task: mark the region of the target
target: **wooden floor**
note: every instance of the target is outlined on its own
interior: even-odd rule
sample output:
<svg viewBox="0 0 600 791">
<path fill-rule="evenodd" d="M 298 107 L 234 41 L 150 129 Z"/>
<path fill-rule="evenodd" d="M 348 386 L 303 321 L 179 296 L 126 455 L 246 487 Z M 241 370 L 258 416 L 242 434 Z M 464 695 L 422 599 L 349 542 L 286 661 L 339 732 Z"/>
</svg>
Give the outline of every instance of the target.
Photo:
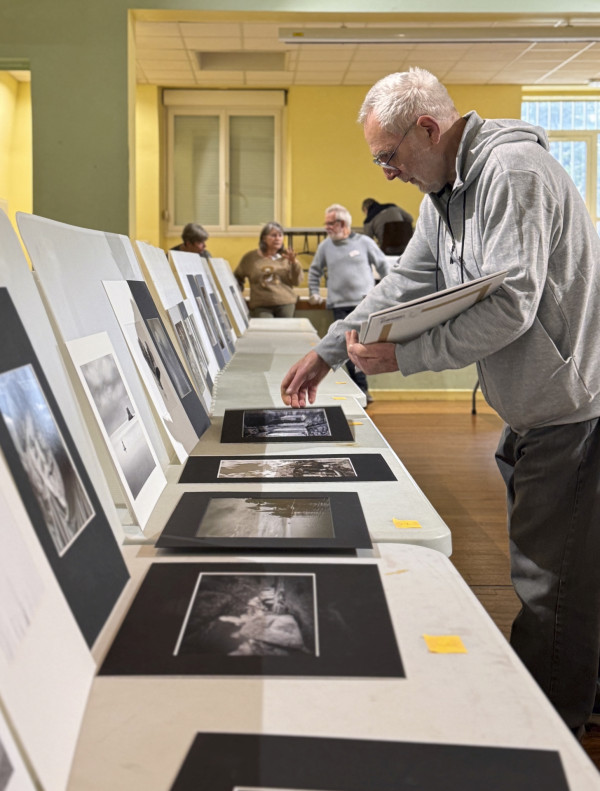
<svg viewBox="0 0 600 791">
<path fill-rule="evenodd" d="M 451 531 L 453 547 L 451 560 L 508 641 L 511 623 L 520 606 L 510 581 L 504 486 L 494 460 L 494 454 L 502 423 L 496 414 L 481 400 L 477 400 L 477 415 L 471 415 L 471 401 L 375 401 L 367 407 L 369 415 Z M 589 726 L 581 744 L 600 771 L 600 726 Z"/>
</svg>

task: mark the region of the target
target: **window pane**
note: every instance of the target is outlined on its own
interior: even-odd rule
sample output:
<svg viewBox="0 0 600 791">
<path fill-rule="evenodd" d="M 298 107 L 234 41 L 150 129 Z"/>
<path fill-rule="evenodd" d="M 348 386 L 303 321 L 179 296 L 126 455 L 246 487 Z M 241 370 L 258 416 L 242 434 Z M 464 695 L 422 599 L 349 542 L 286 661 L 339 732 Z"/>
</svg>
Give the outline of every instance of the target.
<svg viewBox="0 0 600 791">
<path fill-rule="evenodd" d="M 274 212 L 275 178 L 274 157 L 275 153 L 274 138 L 274 118 L 270 116 L 231 116 L 230 121 L 230 225 L 260 225 L 275 219 Z"/>
<path fill-rule="evenodd" d="M 586 175 L 587 145 L 585 141 L 561 141 L 555 140 L 550 142 L 550 152 L 562 165 L 571 177 L 585 202 L 586 196 Z"/>
<path fill-rule="evenodd" d="M 204 225 L 219 225 L 219 116 L 183 116 L 177 115 L 174 119 L 174 225 L 184 225 L 189 222 L 198 222 Z"/>
</svg>

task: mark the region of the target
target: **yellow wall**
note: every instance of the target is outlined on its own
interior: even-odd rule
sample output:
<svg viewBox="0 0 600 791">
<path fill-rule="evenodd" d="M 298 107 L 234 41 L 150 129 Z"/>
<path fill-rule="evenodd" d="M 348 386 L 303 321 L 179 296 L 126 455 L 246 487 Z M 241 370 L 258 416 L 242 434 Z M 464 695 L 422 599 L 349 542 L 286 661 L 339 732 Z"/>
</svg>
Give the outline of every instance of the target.
<svg viewBox="0 0 600 791">
<path fill-rule="evenodd" d="M 136 91 L 135 123 L 136 201 L 136 238 L 160 247 L 160 165 L 159 129 L 160 113 L 160 91 L 156 86 L 138 85 Z"/>
<path fill-rule="evenodd" d="M 0 199 L 8 203 L 8 216 L 14 224 L 15 211 L 32 212 L 32 136 L 30 83 L 17 81 L 6 72 L 0 71 Z"/>
<path fill-rule="evenodd" d="M 380 169 L 374 167 L 364 140 L 361 126 L 356 122 L 357 113 L 367 90 L 364 86 L 347 87 L 293 87 L 289 89 L 287 103 L 287 131 L 284 184 L 286 206 L 283 218 L 276 218 L 285 225 L 300 226 L 321 226 L 325 207 L 335 202 L 345 204 L 353 216 L 353 225 L 361 226 L 363 219 L 361 204 L 365 197 L 372 197 L 381 202 L 396 202 L 417 217 L 422 195 L 416 188 L 397 181 L 387 182 Z M 521 90 L 519 86 L 493 86 L 461 85 L 448 88 L 460 112 L 476 109 L 483 117 L 520 117 Z M 146 228 L 146 238 L 159 238 L 160 211 L 154 212 L 147 200 L 147 194 L 155 195 L 158 188 L 158 175 L 150 155 L 145 165 L 147 151 L 141 152 L 138 147 L 138 201 L 144 201 L 147 207 L 143 215 L 138 204 L 138 228 Z M 257 246 L 257 239 L 250 237 L 211 237 L 208 247 L 214 256 L 226 258 L 234 268 L 244 252 Z M 156 97 L 138 89 L 138 103 L 144 102 L 145 111 L 138 110 L 138 146 L 156 138 L 156 131 L 142 131 L 141 124 L 152 124 L 158 129 L 158 119 L 146 110 L 149 101 L 155 111 L 159 105 Z M 160 246 L 167 248 L 178 243 L 180 238 L 162 238 Z M 155 179 L 156 187 L 140 189 L 141 180 Z M 202 222 L 202 218 L 189 218 L 194 221 Z"/>
</svg>

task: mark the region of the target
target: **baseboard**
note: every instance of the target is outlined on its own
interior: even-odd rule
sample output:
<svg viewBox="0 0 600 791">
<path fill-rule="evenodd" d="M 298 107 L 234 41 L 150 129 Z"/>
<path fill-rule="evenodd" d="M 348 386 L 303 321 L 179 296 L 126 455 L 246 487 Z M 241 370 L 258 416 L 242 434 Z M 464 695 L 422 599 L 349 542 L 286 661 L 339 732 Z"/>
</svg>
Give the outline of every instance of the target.
<svg viewBox="0 0 600 791">
<path fill-rule="evenodd" d="M 408 401 L 412 400 L 427 401 L 468 401 L 472 399 L 473 392 L 472 389 L 451 389 L 405 390 L 384 390 L 370 389 L 370 393 L 375 401 L 399 401 L 404 400 Z"/>
</svg>

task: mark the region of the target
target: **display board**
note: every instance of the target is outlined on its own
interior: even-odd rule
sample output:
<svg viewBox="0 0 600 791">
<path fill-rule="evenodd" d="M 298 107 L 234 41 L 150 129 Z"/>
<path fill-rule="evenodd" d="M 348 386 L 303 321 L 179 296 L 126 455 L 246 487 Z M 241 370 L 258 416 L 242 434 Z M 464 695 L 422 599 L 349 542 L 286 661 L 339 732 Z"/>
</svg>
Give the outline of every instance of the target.
<svg viewBox="0 0 600 791">
<path fill-rule="evenodd" d="M 156 420 L 119 325 L 102 284 L 103 280 L 124 281 L 104 232 L 80 228 L 19 212 L 17 216 L 18 226 L 59 333 L 64 341 L 72 340 L 101 332 L 107 332 L 162 467 L 166 469 L 174 454 L 167 436 Z"/>
<path fill-rule="evenodd" d="M 51 323 L 18 237 L 6 215 L 0 209 L 0 286 L 6 286 L 29 339 L 67 424 L 114 533 L 119 543 L 123 540 L 123 529 L 107 482 L 73 393 L 71 382 L 66 372 Z"/>
<path fill-rule="evenodd" d="M 63 417 L 6 288 L 0 288 L 0 338 L 10 338 L 12 342 L 0 344 L 0 446 L 44 552 L 88 645 L 92 645 L 129 577 L 122 555 Z"/>
<path fill-rule="evenodd" d="M 249 310 L 243 296 L 229 263 L 224 259 L 218 258 L 210 258 L 208 262 L 214 276 L 214 279 L 220 291 L 224 303 L 229 310 L 233 325 L 236 331 L 239 336 L 243 335 L 248 327 L 249 323 Z"/>
</svg>

